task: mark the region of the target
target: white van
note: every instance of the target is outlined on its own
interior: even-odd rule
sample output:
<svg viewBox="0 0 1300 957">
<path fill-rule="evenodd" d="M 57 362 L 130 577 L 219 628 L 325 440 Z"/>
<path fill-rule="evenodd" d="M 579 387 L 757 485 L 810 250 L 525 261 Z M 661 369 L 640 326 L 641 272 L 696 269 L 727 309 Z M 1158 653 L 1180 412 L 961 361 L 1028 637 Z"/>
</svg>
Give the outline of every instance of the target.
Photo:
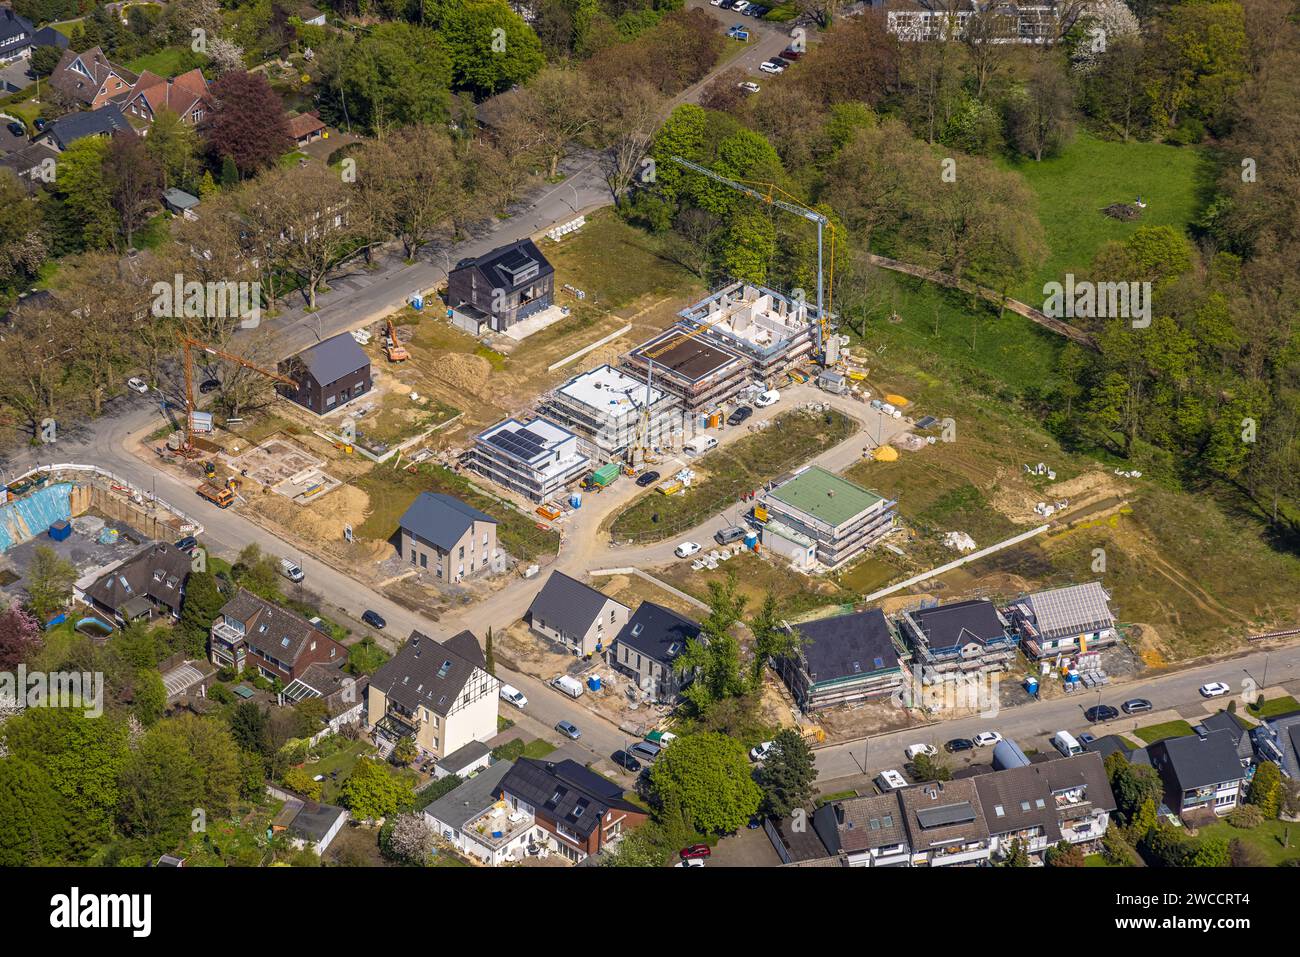
<svg viewBox="0 0 1300 957">
<path fill-rule="evenodd" d="M 301 568 L 295 563 L 288 559 L 281 559 L 279 565 L 281 574 L 291 581 L 297 583 L 303 581 L 305 575 Z"/>
<path fill-rule="evenodd" d="M 705 435 L 703 436 L 698 436 L 685 443 L 684 450 L 687 454 L 694 455 L 700 455 L 713 449 L 718 446 L 718 439 L 712 436 Z"/>
<path fill-rule="evenodd" d="M 909 785 L 906 780 L 900 772 L 896 770 L 890 769 L 881 771 L 876 778 L 875 781 L 879 789 L 883 792 L 887 792 L 905 788 Z"/>
<path fill-rule="evenodd" d="M 560 675 L 552 681 L 553 687 L 572 698 L 577 698 L 584 694 L 585 690 L 581 682 L 567 675 Z"/>
<path fill-rule="evenodd" d="M 508 702 L 521 710 L 527 705 L 528 700 L 524 694 L 516 688 L 508 684 L 502 684 L 499 690 L 500 698 Z"/>
<path fill-rule="evenodd" d="M 1054 747 L 1063 755 L 1067 757 L 1082 754 L 1084 750 L 1077 740 L 1067 731 L 1062 730 L 1056 733 L 1051 740 Z"/>
</svg>

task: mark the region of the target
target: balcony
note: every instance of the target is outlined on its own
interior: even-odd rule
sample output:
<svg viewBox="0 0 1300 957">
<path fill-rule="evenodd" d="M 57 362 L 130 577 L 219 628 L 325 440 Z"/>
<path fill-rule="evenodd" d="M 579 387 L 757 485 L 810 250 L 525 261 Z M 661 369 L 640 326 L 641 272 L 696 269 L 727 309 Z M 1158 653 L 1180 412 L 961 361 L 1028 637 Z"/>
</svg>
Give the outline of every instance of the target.
<svg viewBox="0 0 1300 957">
<path fill-rule="evenodd" d="M 232 647 L 239 645 L 245 641 L 245 632 L 232 627 L 223 619 L 218 619 L 214 624 L 211 631 L 211 636 L 215 639 L 219 640 Z"/>
</svg>

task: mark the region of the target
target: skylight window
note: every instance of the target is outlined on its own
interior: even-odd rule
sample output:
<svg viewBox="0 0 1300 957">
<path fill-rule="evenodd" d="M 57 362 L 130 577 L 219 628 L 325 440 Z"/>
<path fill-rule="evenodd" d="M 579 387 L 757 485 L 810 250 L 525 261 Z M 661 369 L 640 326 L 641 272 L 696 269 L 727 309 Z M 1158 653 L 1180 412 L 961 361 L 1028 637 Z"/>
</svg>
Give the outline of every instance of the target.
<svg viewBox="0 0 1300 957">
<path fill-rule="evenodd" d="M 445 679 L 453 663 L 449 660 L 445 660 L 439 670 L 437 677 Z"/>
</svg>

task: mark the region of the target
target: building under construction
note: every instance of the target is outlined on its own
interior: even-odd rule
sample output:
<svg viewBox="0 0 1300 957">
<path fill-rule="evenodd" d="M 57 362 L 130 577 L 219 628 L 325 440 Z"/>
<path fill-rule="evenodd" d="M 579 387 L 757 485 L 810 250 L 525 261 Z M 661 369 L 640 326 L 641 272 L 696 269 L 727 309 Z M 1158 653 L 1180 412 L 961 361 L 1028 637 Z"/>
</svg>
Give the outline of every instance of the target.
<svg viewBox="0 0 1300 957">
<path fill-rule="evenodd" d="M 748 379 L 748 363 L 739 355 L 708 340 L 702 335 L 693 335 L 690 329 L 675 326 L 637 347 L 624 357 L 624 363 L 644 385 L 649 363 L 653 363 L 652 383 L 680 400 L 686 412 L 693 414 L 714 408 L 732 398 Z"/>
<path fill-rule="evenodd" d="M 647 413 L 646 428 L 646 445 L 652 447 L 665 444 L 672 433 L 682 429 L 682 407 L 678 397 L 652 385 L 649 391 L 647 408 L 647 384 L 607 364 L 572 378 L 553 392 L 541 408 L 546 417 L 578 434 L 580 448 L 593 459 L 611 460 L 622 456 L 639 442 L 643 414 Z"/>
</svg>

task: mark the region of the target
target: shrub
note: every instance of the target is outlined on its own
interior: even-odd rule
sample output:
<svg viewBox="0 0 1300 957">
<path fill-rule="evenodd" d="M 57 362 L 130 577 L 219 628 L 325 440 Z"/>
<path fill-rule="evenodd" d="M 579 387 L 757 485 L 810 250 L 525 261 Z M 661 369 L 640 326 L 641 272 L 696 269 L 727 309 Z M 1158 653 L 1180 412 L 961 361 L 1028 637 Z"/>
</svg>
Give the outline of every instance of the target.
<svg viewBox="0 0 1300 957">
<path fill-rule="evenodd" d="M 1251 829 L 1257 827 L 1263 823 L 1264 817 L 1263 812 L 1257 807 L 1253 805 L 1243 805 L 1230 812 L 1227 816 L 1228 823 L 1234 827 L 1245 829 Z"/>
</svg>

